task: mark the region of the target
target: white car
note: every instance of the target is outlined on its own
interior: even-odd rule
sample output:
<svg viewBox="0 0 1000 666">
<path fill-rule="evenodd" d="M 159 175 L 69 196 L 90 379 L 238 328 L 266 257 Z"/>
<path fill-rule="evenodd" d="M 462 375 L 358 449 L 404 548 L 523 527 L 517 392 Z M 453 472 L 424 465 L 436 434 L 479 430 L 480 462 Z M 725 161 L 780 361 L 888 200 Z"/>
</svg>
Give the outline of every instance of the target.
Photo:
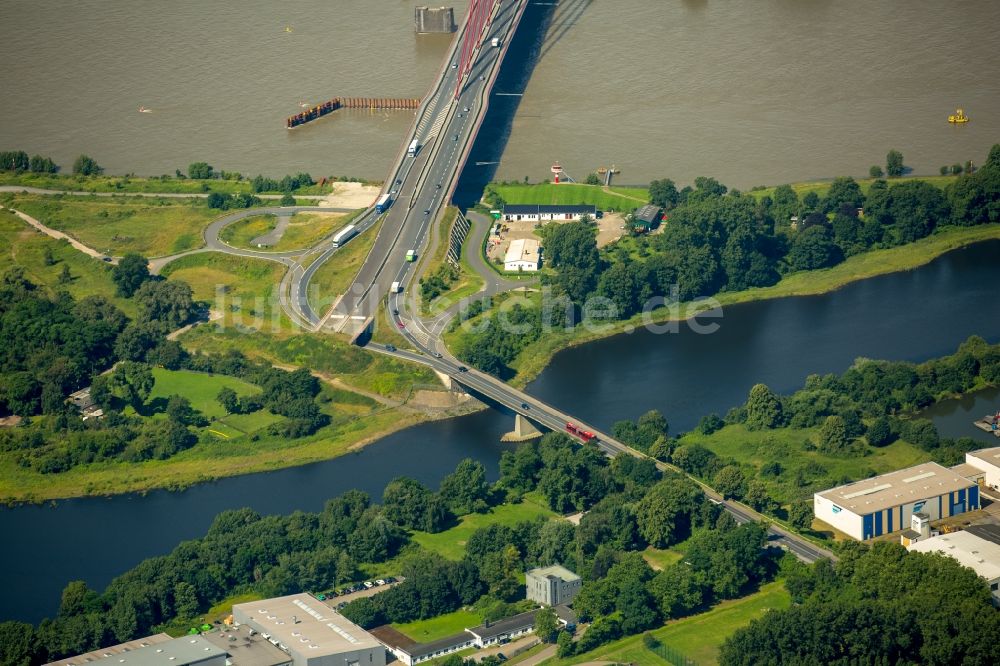
<svg viewBox="0 0 1000 666">
<path fill-rule="evenodd" d="M 375 581 L 376 585 L 380 586 L 385 584 L 386 582 L 386 581 L 382 579 L 379 579 Z"/>
<path fill-rule="evenodd" d="M 363 584 L 365 588 L 370 589 L 374 586 L 373 582 L 369 581 L 365 581 Z"/>
</svg>

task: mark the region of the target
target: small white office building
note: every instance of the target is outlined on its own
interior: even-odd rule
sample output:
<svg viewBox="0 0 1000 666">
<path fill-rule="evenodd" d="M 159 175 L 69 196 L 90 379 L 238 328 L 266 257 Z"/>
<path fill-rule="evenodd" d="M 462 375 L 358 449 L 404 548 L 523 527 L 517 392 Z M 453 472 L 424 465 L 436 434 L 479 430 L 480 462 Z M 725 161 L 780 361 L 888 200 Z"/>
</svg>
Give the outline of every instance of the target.
<svg viewBox="0 0 1000 666">
<path fill-rule="evenodd" d="M 505 270 L 513 272 L 522 271 L 538 271 L 540 264 L 540 244 L 538 240 L 534 239 L 516 239 L 511 241 L 510 245 L 506 253 L 504 262 Z"/>
</svg>

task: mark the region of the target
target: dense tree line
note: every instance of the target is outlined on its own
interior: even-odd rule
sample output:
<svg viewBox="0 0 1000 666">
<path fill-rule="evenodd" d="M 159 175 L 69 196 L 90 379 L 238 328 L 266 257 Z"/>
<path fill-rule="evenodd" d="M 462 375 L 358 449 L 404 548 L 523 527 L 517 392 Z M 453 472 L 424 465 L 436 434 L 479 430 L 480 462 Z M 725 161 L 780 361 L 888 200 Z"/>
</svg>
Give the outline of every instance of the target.
<svg viewBox="0 0 1000 666">
<path fill-rule="evenodd" d="M 300 173 L 295 175 L 286 175 L 282 179 L 277 180 L 259 175 L 255 176 L 251 181 L 252 192 L 256 193 L 278 191 L 286 193 L 290 193 L 315 184 L 315 182 L 309 173 Z"/>
<path fill-rule="evenodd" d="M 230 194 L 226 193 L 212 192 L 207 196 L 207 206 L 212 209 L 224 210 L 237 209 L 244 209 L 260 205 L 262 202 L 260 198 L 251 194 L 242 193 Z"/>
<path fill-rule="evenodd" d="M 821 561 L 809 567 L 798 565 L 788 575 L 785 582 L 795 604 L 787 610 L 773 610 L 733 634 L 722 647 L 720 661 L 723 666 L 789 664 L 818 664 L 844 666 L 863 664 L 985 665 L 996 663 L 996 650 L 1000 640 L 1000 614 L 991 606 L 991 595 L 986 582 L 951 558 L 937 554 L 907 553 L 899 544 L 875 543 L 870 547 L 854 543 L 842 553 L 840 562 Z"/>
<path fill-rule="evenodd" d="M 54 163 L 52 159 L 35 154 L 29 158 L 27 153 L 23 151 L 0 151 L 0 171 L 11 171 L 17 173 L 29 172 L 34 173 L 57 173 L 60 167 Z"/>
<path fill-rule="evenodd" d="M 516 318 L 528 331 L 510 335 L 511 326 L 500 326 L 498 311 L 485 315 L 495 321 L 466 336 L 458 353 L 464 361 L 502 378 L 510 374 L 510 363 L 547 328 L 571 328 L 584 319 L 593 321 L 626 319 L 666 301 L 687 301 L 724 292 L 772 285 L 789 272 L 830 267 L 857 253 L 909 243 L 927 236 L 943 226 L 968 226 L 1000 221 L 1000 143 L 992 148 L 982 169 L 960 176 L 943 190 L 925 181 L 909 180 L 890 184 L 882 179 L 872 183 L 866 194 L 852 178 L 836 178 L 823 198 L 812 191 L 801 197 L 787 184 L 760 198 L 732 190 L 712 178 L 698 177 L 693 186 L 678 190 L 671 180 L 651 182 L 650 195 L 653 202 L 667 208 L 669 219 L 661 234 L 632 239 L 628 245 L 618 243 L 598 251 L 595 226 L 587 220 L 542 228 L 546 262 L 556 273 L 542 275 L 543 282 L 569 301 L 568 307 L 523 306 Z"/>
</svg>

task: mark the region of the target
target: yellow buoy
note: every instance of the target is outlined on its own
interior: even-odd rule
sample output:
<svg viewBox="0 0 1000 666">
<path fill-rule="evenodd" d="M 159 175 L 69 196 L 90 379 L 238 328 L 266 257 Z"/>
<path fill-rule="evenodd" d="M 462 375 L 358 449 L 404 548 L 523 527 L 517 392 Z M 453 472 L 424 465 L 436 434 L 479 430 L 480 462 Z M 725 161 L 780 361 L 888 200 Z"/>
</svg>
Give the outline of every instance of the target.
<svg viewBox="0 0 1000 666">
<path fill-rule="evenodd" d="M 958 108 L 954 114 L 948 116 L 948 123 L 959 124 L 966 123 L 970 120 L 968 116 L 964 114 L 963 108 Z"/>
</svg>

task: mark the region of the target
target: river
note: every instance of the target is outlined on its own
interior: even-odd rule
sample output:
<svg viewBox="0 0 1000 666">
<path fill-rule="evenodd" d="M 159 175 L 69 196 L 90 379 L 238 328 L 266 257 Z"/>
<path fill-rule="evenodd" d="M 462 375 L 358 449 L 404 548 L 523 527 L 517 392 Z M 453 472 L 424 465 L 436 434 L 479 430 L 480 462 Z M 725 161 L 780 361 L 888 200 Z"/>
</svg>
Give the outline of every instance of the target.
<svg viewBox="0 0 1000 666">
<path fill-rule="evenodd" d="M 865 280 L 825 295 L 748 303 L 726 308 L 717 333 L 699 336 L 683 326 L 677 334 L 657 335 L 646 332 L 617 336 L 563 351 L 528 388 L 529 392 L 603 428 L 656 407 L 667 416 L 675 432 L 690 429 L 704 413 L 723 412 L 742 401 L 751 385 L 762 380 L 781 393 L 799 388 L 809 373 L 841 372 L 859 356 L 916 361 L 949 353 L 972 333 L 1000 342 L 1000 311 L 982 306 L 995 300 L 995 285 L 1000 284 L 1000 241 L 992 241 L 948 254 L 919 269 Z M 0 568 L 5 574 L 5 594 L 0 596 L 0 618 L 35 621 L 57 609 L 60 591 L 68 580 L 83 579 L 99 590 L 113 577 L 148 556 L 165 553 L 182 540 L 202 535 L 217 511 L 249 505 L 264 514 L 319 510 L 327 499 L 353 487 L 378 495 L 388 480 L 405 473 L 433 486 L 466 455 L 481 460 L 495 479 L 499 454 L 510 446 L 498 443 L 500 435 L 511 428 L 511 416 L 488 410 L 466 417 L 420 425 L 391 435 L 357 453 L 326 462 L 285 470 L 225 479 L 177 493 L 158 491 L 146 495 L 64 501 L 56 505 L 0 510 L 0 533 L 7 535 L 5 548 L 0 549 Z M 966 430 L 946 433 L 976 435 L 970 424 Z"/>
<path fill-rule="evenodd" d="M 892 148 L 899 149 L 916 173 L 936 173 L 940 165 L 982 159 L 1000 134 L 1000 62 L 994 50 L 1000 3 L 977 0 L 762 0 L 736 3 L 701 0 L 564 0 L 556 7 L 529 84 L 521 101 L 498 172 L 499 178 L 543 180 L 556 159 L 578 180 L 601 165 L 621 167 L 620 183 L 642 183 L 665 176 L 686 184 L 699 175 L 712 175 L 737 188 L 840 175 L 862 176 Z M 67 167 L 79 153 L 88 153 L 112 173 L 163 174 L 204 159 L 218 168 L 279 176 L 293 171 L 383 179 L 413 118 L 412 113 L 341 112 L 289 133 L 282 120 L 299 110 L 299 104 L 339 96 L 420 96 L 426 92 L 449 46 L 449 37 L 413 34 L 413 8 L 424 0 L 300 0 L 278 3 L 267 0 L 47 0 L 5 0 L 0 5 L 0 150 L 17 148 L 48 155 Z M 956 128 L 944 120 L 958 106 L 965 106 L 973 122 Z M 449 2 L 461 13 L 468 1 Z"/>
</svg>

